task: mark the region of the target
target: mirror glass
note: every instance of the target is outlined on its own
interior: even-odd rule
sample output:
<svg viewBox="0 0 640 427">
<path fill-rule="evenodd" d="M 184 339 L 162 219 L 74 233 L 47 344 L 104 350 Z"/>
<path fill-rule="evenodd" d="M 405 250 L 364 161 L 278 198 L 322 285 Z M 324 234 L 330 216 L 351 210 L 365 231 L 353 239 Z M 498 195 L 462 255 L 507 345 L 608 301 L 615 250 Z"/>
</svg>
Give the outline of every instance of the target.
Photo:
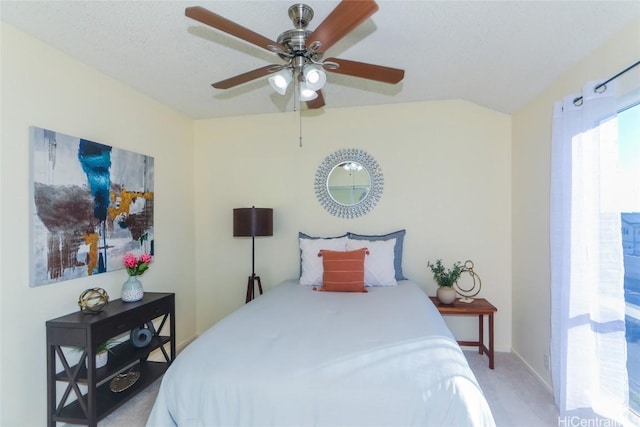
<svg viewBox="0 0 640 427">
<path fill-rule="evenodd" d="M 380 167 L 373 157 L 364 151 L 357 149 L 343 149 L 335 152 L 326 157 L 317 170 L 315 182 L 315 189 L 318 200 L 329 213 L 336 216 L 348 218 L 354 218 L 365 214 L 375 206 L 381 195 L 384 181 Z"/>
<path fill-rule="evenodd" d="M 368 195 L 371 185 L 369 174 L 362 164 L 354 161 L 340 163 L 335 166 L 329 175 L 327 182 L 328 192 L 335 202 L 345 206 L 353 206 L 361 202 Z"/>
</svg>

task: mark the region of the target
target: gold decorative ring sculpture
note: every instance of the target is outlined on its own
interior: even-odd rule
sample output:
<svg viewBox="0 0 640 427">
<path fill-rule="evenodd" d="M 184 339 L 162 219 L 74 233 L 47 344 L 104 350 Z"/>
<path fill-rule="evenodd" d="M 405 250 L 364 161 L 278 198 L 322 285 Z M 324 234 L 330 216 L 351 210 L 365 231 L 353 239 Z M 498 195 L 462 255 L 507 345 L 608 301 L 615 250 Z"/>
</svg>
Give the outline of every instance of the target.
<svg viewBox="0 0 640 427">
<path fill-rule="evenodd" d="M 87 313 L 97 313 L 103 310 L 107 305 L 109 300 L 109 296 L 105 290 L 101 288 L 92 288 L 84 291 L 80 294 L 78 302 L 81 311 Z"/>
<path fill-rule="evenodd" d="M 479 276 L 473 271 L 474 263 L 470 260 L 466 260 L 463 267 L 463 272 L 467 272 L 472 278 L 473 282 L 471 286 L 467 288 L 462 286 L 457 282 L 454 284 L 457 292 L 461 297 L 460 301 L 469 303 L 473 301 L 473 297 L 477 296 L 481 289 L 481 280 Z"/>
</svg>

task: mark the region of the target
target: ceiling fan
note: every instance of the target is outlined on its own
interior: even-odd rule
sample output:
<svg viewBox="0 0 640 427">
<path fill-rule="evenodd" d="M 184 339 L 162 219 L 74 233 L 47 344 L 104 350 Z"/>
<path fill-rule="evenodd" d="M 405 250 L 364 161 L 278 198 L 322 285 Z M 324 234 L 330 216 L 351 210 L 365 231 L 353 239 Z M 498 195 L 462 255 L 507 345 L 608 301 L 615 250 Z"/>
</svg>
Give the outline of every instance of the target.
<svg viewBox="0 0 640 427">
<path fill-rule="evenodd" d="M 274 53 L 286 62 L 282 64 L 271 64 L 211 84 L 216 89 L 228 89 L 268 75 L 271 86 L 283 96 L 292 80 L 295 86 L 294 102 L 305 101 L 308 109 L 316 109 L 325 106 L 324 97 L 321 90 L 326 82 L 325 71 L 368 79 L 391 84 L 399 83 L 404 78 L 404 70 L 366 63 L 336 58 L 323 59 L 324 53 L 378 10 L 378 6 L 374 0 L 342 0 L 338 5 L 314 31 L 306 29 L 314 14 L 313 9 L 306 4 L 294 4 L 287 10 L 295 28 L 282 32 L 275 42 L 251 30 L 199 6 L 189 7 L 184 11 L 186 16 Z"/>
</svg>

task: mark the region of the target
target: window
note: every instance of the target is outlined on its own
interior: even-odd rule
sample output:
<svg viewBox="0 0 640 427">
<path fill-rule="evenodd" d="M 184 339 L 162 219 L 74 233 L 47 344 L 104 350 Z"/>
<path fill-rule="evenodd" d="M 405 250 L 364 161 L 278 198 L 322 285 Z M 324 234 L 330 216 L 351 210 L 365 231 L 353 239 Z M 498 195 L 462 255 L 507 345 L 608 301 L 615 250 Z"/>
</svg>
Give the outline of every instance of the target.
<svg viewBox="0 0 640 427">
<path fill-rule="evenodd" d="M 625 320 L 627 347 L 627 367 L 629 378 L 629 408 L 637 414 L 640 414 L 640 103 L 635 103 L 618 113 L 618 131 L 620 163 L 625 200 L 628 204 L 622 214 L 622 242 L 624 250 L 624 261 L 625 275 L 624 280 L 626 311 Z"/>
</svg>

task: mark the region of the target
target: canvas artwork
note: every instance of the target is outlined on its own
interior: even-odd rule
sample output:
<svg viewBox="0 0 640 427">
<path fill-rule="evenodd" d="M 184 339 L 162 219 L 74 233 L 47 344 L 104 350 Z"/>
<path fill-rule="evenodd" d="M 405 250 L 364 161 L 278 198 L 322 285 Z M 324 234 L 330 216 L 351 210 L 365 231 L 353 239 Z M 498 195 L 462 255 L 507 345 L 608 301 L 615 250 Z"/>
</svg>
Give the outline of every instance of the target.
<svg viewBox="0 0 640 427">
<path fill-rule="evenodd" d="M 154 215 L 154 158 L 149 156 L 36 127 L 30 127 L 31 166 L 31 229 L 30 286 L 37 286 L 124 269 L 122 258 L 128 251 L 137 254 L 147 252 L 153 255 L 154 249 L 153 221 Z"/>
</svg>

